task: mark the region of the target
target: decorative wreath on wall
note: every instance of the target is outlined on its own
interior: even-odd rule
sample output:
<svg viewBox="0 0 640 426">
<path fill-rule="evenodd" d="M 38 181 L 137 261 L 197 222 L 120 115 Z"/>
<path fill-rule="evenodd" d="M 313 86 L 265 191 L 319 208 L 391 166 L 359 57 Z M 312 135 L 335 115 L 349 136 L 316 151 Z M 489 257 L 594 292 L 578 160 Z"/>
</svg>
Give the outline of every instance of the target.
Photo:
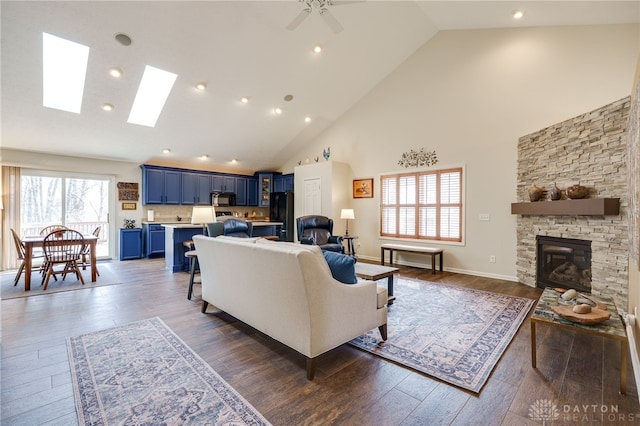
<svg viewBox="0 0 640 426">
<path fill-rule="evenodd" d="M 438 160 L 435 150 L 430 152 L 425 152 L 424 148 L 420 148 L 420 151 L 411 150 L 402 154 L 401 158 L 398 162 L 398 165 L 403 166 L 406 168 L 411 167 L 416 167 L 431 166 L 437 164 Z"/>
</svg>

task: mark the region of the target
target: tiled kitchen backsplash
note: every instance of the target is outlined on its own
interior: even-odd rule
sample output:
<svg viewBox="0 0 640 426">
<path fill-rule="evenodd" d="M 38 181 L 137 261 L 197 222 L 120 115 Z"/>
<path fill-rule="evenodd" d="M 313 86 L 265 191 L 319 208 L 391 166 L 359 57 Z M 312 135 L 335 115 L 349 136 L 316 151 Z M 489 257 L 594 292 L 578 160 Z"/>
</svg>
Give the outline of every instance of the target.
<svg viewBox="0 0 640 426">
<path fill-rule="evenodd" d="M 153 222 L 176 222 L 179 216 L 183 222 L 191 222 L 192 206 L 170 205 L 151 205 L 144 206 L 142 222 L 147 222 L 149 209 L 154 211 L 154 218 Z M 233 207 L 216 207 L 216 212 L 228 212 L 240 217 L 246 217 L 250 219 L 254 218 L 259 220 L 264 219 L 269 215 L 269 209 L 264 207 L 244 206 L 237 206 Z"/>
</svg>

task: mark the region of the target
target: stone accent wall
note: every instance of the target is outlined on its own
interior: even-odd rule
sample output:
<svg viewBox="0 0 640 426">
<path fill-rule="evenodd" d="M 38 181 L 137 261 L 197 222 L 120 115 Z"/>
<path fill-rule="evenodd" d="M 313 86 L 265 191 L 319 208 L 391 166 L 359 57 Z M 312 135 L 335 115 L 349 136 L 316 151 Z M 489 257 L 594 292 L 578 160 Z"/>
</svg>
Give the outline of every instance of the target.
<svg viewBox="0 0 640 426">
<path fill-rule="evenodd" d="M 517 198 L 519 202 L 529 202 L 528 188 L 534 186 L 551 189 L 555 183 L 563 192 L 569 185 L 580 184 L 589 188 L 589 198 L 620 198 L 620 216 L 517 216 L 517 274 L 520 282 L 530 286 L 536 287 L 536 234 L 564 238 L 574 238 L 592 241 L 592 293 L 613 297 L 619 310 L 626 312 L 628 296 L 628 275 L 629 231 L 627 213 L 627 127 L 631 99 L 627 97 L 596 110 L 551 126 L 520 138 L 518 148 Z"/>
</svg>

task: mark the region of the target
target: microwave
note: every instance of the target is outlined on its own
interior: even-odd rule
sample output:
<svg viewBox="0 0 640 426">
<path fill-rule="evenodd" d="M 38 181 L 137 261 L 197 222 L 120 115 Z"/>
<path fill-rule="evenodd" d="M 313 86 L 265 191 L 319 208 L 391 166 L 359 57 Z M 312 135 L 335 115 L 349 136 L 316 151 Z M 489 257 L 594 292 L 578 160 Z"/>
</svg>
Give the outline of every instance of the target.
<svg viewBox="0 0 640 426">
<path fill-rule="evenodd" d="M 211 192 L 211 205 L 215 207 L 219 207 L 236 206 L 236 194 L 228 192 Z"/>
</svg>

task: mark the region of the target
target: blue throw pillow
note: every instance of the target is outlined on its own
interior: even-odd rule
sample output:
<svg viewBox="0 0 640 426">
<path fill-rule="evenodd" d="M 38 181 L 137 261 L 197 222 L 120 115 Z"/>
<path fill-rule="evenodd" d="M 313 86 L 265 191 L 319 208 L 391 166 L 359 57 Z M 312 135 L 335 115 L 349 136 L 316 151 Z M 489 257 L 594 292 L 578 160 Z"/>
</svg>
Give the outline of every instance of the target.
<svg viewBox="0 0 640 426">
<path fill-rule="evenodd" d="M 354 284 L 358 282 L 355 274 L 355 261 L 351 256 L 329 251 L 323 251 L 323 254 L 330 268 L 333 278 L 345 284 Z"/>
</svg>

